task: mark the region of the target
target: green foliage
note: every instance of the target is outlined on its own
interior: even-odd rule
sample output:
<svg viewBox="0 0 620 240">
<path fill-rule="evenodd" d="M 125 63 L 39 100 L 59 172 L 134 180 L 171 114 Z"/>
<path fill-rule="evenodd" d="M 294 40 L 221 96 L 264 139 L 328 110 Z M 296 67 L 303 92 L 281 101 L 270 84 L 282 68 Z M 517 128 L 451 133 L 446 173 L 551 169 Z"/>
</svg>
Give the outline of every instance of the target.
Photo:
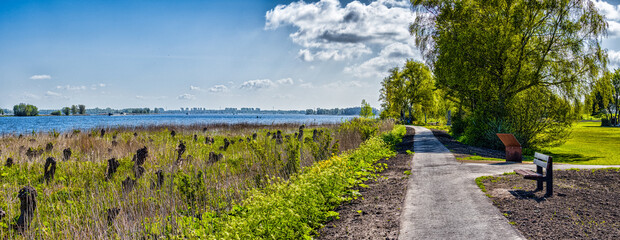
<svg viewBox="0 0 620 240">
<path fill-rule="evenodd" d="M 436 97 L 433 91 L 434 80 L 430 71 L 427 66 L 422 63 L 411 60 L 408 60 L 402 70 L 395 68 L 390 71 L 390 75 L 382 80 L 382 88 L 380 92 L 380 98 L 383 110 L 380 117 L 384 119 L 389 118 L 400 119 L 401 122 L 412 123 L 415 119 L 414 114 L 421 113 L 425 114 L 434 111 L 436 107 Z"/>
<path fill-rule="evenodd" d="M 60 116 L 61 115 L 61 111 L 57 110 L 59 111 L 54 111 L 49 114 L 55 116 Z"/>
<path fill-rule="evenodd" d="M 78 113 L 82 115 L 86 113 L 86 109 L 85 105 L 80 104 L 79 106 L 78 104 Z"/>
<path fill-rule="evenodd" d="M 359 133 L 364 141 L 374 136 L 378 133 L 379 129 L 377 120 L 370 119 L 366 118 L 354 118 L 347 122 L 342 123 L 339 130 L 344 132 L 349 131 L 355 131 Z"/>
<path fill-rule="evenodd" d="M 74 115 L 78 113 L 78 110 L 76 105 L 72 105 L 71 108 L 71 114 Z"/>
<path fill-rule="evenodd" d="M 360 116 L 366 118 L 373 117 L 374 115 L 373 110 L 372 112 L 372 108 L 363 98 L 361 105 Z"/>
<path fill-rule="evenodd" d="M 244 202 L 229 214 L 214 218 L 206 211 L 202 216 L 202 220 L 192 219 L 187 224 L 196 230 L 183 233 L 180 237 L 187 238 L 199 238 L 228 239 L 232 238 L 249 239 L 310 239 L 315 229 L 322 227 L 322 223 L 337 216 L 332 209 L 344 201 L 360 196 L 349 189 L 362 183 L 361 178 L 374 175 L 374 173 L 383 169 L 383 165 L 373 165 L 379 159 L 393 156 L 395 152 L 389 151 L 389 146 L 377 137 L 373 137 L 361 145 L 359 149 L 342 156 L 335 156 L 328 160 L 322 161 L 304 170 L 304 174 L 294 176 L 288 181 L 270 179 L 276 182 L 260 190 L 255 189 L 250 192 L 251 198 L 247 198 Z"/>
<path fill-rule="evenodd" d="M 381 136 L 383 141 L 387 143 L 387 144 L 391 146 L 395 146 L 401 143 L 403 138 L 406 133 L 406 127 L 403 125 L 396 125 L 393 130 Z"/>
<path fill-rule="evenodd" d="M 410 29 L 429 64 L 433 69 L 437 87 L 445 92 L 448 98 L 456 101 L 464 112 L 464 124 L 452 128 L 455 135 L 465 134 L 467 140 L 476 145 L 499 146 L 499 141 L 493 134 L 502 131 L 513 132 L 524 146 L 541 147 L 557 144 L 565 137 L 575 116 L 576 100 L 582 91 L 597 75 L 606 61 L 606 55 L 600 46 L 600 39 L 605 33 L 607 25 L 604 19 L 593 6 L 577 0 L 546 1 L 459 1 L 449 4 L 440 1 L 414 0 L 413 6 L 426 9 L 430 14 L 419 14 Z"/>
<path fill-rule="evenodd" d="M 29 104 L 21 103 L 17 105 L 16 104 L 13 108 L 13 111 L 15 116 L 37 116 L 39 113 L 38 108 L 35 106 Z"/>
<path fill-rule="evenodd" d="M 617 125 L 620 118 L 620 67 L 613 72 L 607 72 L 597 81 L 592 84 L 590 94 L 586 96 L 585 103 L 588 112 L 593 116 L 597 116 L 602 117 L 602 126 L 608 126 Z"/>
<path fill-rule="evenodd" d="M 65 115 L 69 115 L 71 110 L 69 107 L 64 107 L 62 110 L 63 114 Z"/>
</svg>

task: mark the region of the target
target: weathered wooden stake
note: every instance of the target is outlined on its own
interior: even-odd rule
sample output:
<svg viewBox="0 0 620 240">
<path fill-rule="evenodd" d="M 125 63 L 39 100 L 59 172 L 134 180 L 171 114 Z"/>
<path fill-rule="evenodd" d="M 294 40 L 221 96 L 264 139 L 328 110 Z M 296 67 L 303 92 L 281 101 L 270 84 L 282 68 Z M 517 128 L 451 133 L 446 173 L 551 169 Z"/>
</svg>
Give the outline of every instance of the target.
<svg viewBox="0 0 620 240">
<path fill-rule="evenodd" d="M 52 157 L 48 157 L 46 160 L 44 167 L 44 179 L 49 185 L 49 181 L 54 179 L 54 177 L 56 169 L 56 160 Z"/>
<path fill-rule="evenodd" d="M 36 201 L 37 194 L 36 190 L 32 186 L 27 186 L 22 188 L 19 192 L 18 197 L 21 203 L 20 208 L 21 213 L 19 218 L 15 227 L 18 231 L 23 232 L 29 228 L 32 220 L 34 216 L 34 211 L 36 210 L 37 200 Z"/>
</svg>

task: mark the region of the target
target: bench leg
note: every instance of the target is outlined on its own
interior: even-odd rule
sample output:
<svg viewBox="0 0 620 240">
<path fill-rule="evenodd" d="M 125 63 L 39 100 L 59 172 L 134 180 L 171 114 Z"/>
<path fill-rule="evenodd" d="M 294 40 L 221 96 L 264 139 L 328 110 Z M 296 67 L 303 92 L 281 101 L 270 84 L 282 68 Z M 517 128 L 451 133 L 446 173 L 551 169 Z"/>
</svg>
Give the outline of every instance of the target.
<svg viewBox="0 0 620 240">
<path fill-rule="evenodd" d="M 543 189 L 543 180 L 539 179 L 536 180 L 537 184 L 537 187 L 535 191 L 542 191 Z"/>
<path fill-rule="evenodd" d="M 536 191 L 542 191 L 543 189 L 543 179 L 540 179 L 540 178 L 536 180 L 537 182 L 537 186 Z M 542 167 L 538 166 L 537 167 L 536 173 L 537 172 L 539 174 L 543 174 L 543 170 Z"/>
<path fill-rule="evenodd" d="M 547 190 L 545 196 L 547 197 L 551 197 L 553 194 L 553 185 L 552 178 L 550 178 L 546 181 L 547 183 Z"/>
</svg>

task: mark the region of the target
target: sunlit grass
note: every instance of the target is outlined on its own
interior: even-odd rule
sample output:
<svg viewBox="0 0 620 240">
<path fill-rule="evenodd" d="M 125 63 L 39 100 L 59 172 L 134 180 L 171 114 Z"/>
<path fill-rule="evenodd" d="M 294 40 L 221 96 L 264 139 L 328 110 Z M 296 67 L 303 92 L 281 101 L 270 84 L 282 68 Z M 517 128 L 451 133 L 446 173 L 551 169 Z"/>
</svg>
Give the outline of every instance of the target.
<svg viewBox="0 0 620 240">
<path fill-rule="evenodd" d="M 564 144 L 558 147 L 544 149 L 545 152 L 549 153 L 554 157 L 554 161 L 558 162 L 576 164 L 603 165 L 620 165 L 620 128 L 608 127 L 601 127 L 601 122 L 580 122 L 573 127 L 570 139 Z"/>
</svg>

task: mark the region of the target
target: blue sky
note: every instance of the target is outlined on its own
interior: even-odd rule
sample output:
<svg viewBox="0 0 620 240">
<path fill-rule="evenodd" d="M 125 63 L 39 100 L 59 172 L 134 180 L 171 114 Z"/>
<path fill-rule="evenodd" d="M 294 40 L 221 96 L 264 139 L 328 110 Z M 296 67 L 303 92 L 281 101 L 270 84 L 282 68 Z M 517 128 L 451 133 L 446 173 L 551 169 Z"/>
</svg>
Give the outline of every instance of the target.
<svg viewBox="0 0 620 240">
<path fill-rule="evenodd" d="M 363 98 L 378 108 L 380 82 L 389 68 L 402 65 L 407 58 L 421 59 L 407 28 L 414 16 L 407 1 L 389 0 L 340 2 L 333 0 L 299 2 L 295 1 L 52 1 L 1 0 L 0 8 L 0 107 L 9 108 L 20 102 L 31 103 L 43 109 L 55 109 L 74 104 L 84 104 L 89 108 L 163 107 L 169 109 L 184 107 L 204 107 L 212 109 L 228 107 L 259 107 L 265 109 L 300 109 L 322 107 L 326 108 L 358 106 Z M 620 8 L 617 2 L 595 2 L 608 17 L 611 32 L 604 43 L 614 64 L 620 61 Z"/>
</svg>

